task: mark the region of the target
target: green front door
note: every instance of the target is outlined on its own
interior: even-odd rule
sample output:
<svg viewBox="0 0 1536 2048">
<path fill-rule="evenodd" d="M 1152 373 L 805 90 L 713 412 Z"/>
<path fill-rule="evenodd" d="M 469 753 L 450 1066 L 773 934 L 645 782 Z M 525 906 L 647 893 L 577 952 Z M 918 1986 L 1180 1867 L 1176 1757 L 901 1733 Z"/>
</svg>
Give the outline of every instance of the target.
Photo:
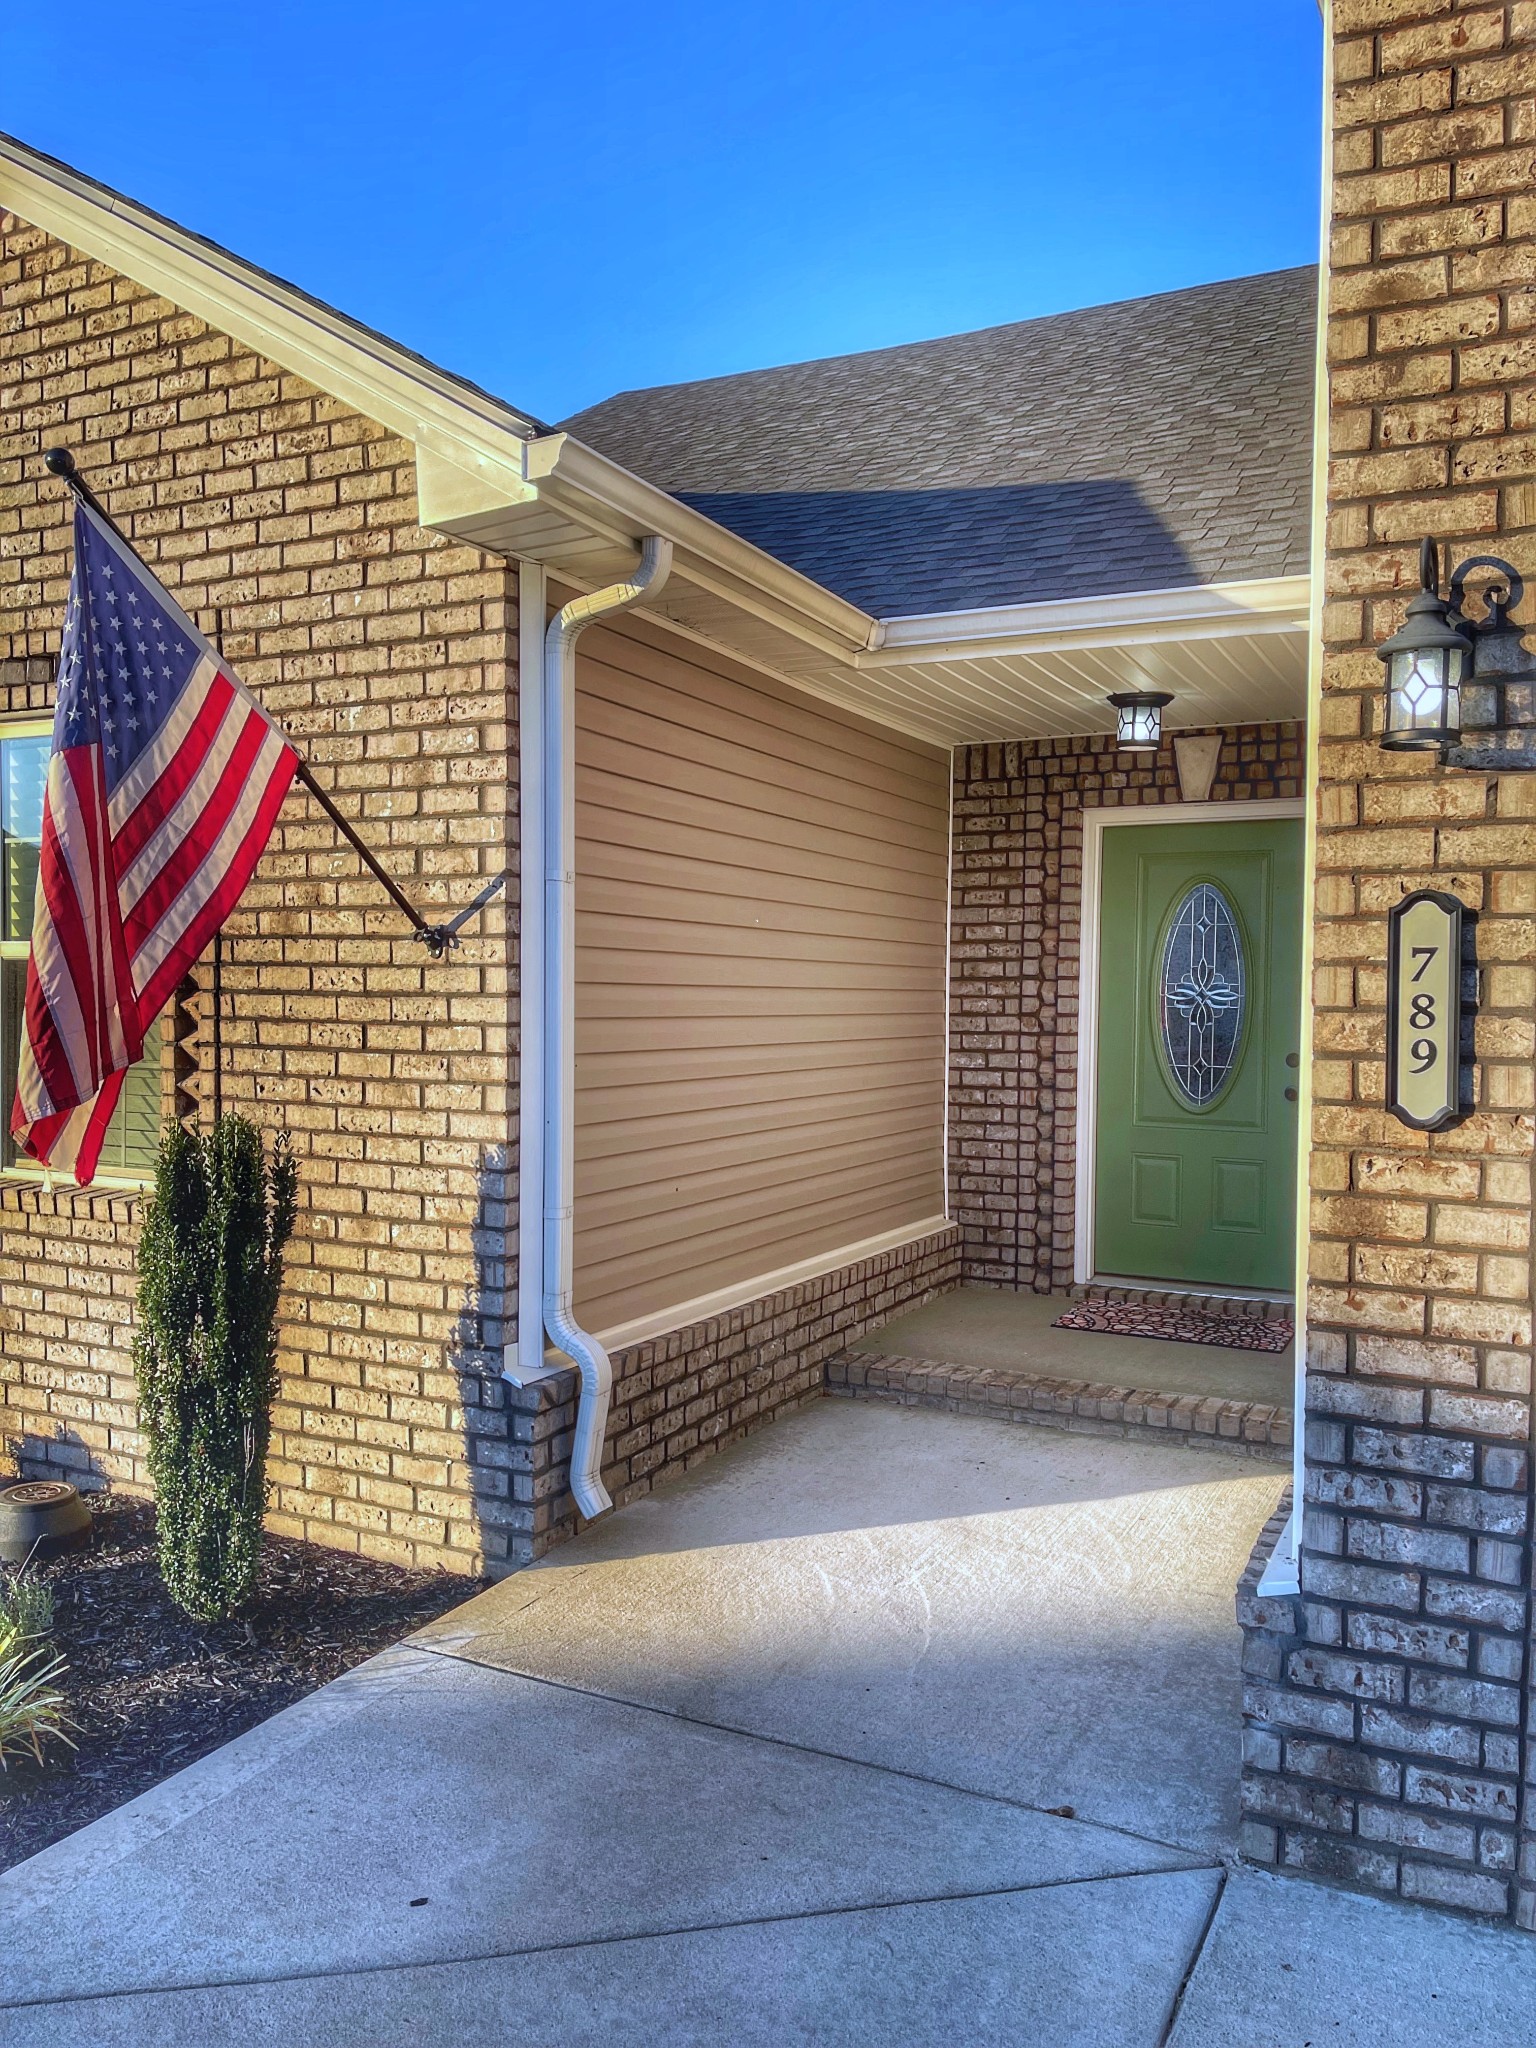
<svg viewBox="0 0 1536 2048">
<path fill-rule="evenodd" d="M 1097 1124 L 1094 1266 L 1102 1274 L 1211 1285 L 1288 1289 L 1293 1280 L 1302 836 L 1300 819 L 1114 826 L 1103 831 L 1098 1000 Z"/>
</svg>

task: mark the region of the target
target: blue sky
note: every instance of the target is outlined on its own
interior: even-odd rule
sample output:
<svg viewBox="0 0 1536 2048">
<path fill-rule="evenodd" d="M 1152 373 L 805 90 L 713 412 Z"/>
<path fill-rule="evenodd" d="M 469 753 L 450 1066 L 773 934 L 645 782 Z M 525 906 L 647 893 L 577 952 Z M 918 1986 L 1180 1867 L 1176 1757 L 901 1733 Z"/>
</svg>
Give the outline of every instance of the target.
<svg viewBox="0 0 1536 2048">
<path fill-rule="evenodd" d="M 298 284 L 549 421 L 616 390 L 879 346 L 1311 260 L 1316 254 L 1320 26 L 1315 0 L 1100 0 L 1092 7 L 1022 0 L 655 0 L 647 9 L 600 0 L 267 3 L 259 8 L 75 2 L 19 9 L 7 25 L 0 126 Z"/>
</svg>

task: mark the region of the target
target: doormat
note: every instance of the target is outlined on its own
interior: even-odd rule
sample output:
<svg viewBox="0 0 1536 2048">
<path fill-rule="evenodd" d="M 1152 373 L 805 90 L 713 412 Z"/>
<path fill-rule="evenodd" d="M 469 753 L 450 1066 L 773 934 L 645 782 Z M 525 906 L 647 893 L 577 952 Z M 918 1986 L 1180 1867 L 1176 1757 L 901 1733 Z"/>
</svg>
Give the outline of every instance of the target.
<svg viewBox="0 0 1536 2048">
<path fill-rule="evenodd" d="M 1087 1301 L 1074 1305 L 1053 1323 L 1059 1328 L 1272 1353 L 1282 1352 L 1292 1341 L 1295 1326 L 1289 1321 L 1268 1321 L 1183 1309 L 1163 1308 L 1148 1304 Z"/>
</svg>

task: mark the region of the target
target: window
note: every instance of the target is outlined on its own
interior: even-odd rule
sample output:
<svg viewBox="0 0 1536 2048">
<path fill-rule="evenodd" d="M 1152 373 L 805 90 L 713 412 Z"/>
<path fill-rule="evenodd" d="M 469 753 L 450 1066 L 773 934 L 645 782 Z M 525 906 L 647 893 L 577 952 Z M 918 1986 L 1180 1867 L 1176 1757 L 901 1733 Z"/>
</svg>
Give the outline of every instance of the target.
<svg viewBox="0 0 1536 2048">
<path fill-rule="evenodd" d="M 50 748 L 50 729 L 45 725 L 17 725 L 0 730 L 0 1098 L 1 1162 L 8 1171 L 35 1173 L 39 1169 L 18 1150 L 9 1134 L 9 1116 L 15 1093 L 27 969 L 41 839 L 41 822 Z M 143 1181 L 152 1173 L 158 1144 L 161 1112 L 161 1036 L 158 1023 L 147 1033 L 143 1058 L 130 1070 L 101 1154 L 98 1181 Z"/>
</svg>

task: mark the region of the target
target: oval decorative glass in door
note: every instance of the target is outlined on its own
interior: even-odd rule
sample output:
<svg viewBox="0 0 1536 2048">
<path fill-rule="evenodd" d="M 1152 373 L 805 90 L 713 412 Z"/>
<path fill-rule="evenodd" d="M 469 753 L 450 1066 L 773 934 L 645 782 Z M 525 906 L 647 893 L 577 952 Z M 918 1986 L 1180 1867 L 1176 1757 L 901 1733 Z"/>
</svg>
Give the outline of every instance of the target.
<svg viewBox="0 0 1536 2048">
<path fill-rule="evenodd" d="M 1191 1106 L 1204 1108 L 1221 1092 L 1233 1070 L 1241 1040 L 1246 1002 L 1246 977 L 1242 936 L 1233 909 L 1219 887 L 1202 881 L 1192 886 L 1175 908 L 1164 943 L 1157 991 L 1161 1042 L 1171 1081 Z"/>
</svg>

